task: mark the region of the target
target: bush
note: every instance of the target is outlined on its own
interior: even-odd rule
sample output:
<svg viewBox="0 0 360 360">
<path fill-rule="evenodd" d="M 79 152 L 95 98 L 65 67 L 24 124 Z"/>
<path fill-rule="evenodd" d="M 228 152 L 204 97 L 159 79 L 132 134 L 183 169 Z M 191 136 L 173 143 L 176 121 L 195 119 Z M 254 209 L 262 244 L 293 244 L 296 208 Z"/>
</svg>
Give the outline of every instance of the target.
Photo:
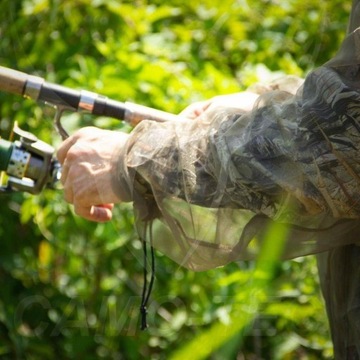
<svg viewBox="0 0 360 360">
<path fill-rule="evenodd" d="M 203 358 L 222 359 L 245 358 L 331 358 L 331 349 L 326 318 L 319 292 L 315 262 L 312 257 L 283 262 L 270 272 L 265 282 L 258 279 L 259 267 L 249 261 L 202 273 L 193 273 L 180 268 L 158 253 L 156 283 L 150 306 L 150 330 L 139 333 L 138 314 L 142 282 L 142 262 L 140 245 L 134 232 L 131 208 L 127 205 L 118 206 L 114 221 L 109 224 L 91 224 L 73 215 L 72 210 L 63 200 L 61 191 L 46 190 L 40 195 L 17 194 L 1 195 L 0 236 L 2 245 L 0 269 L 2 284 L 0 299 L 0 355 L 4 359 L 100 358 L 125 359 Z M 333 55 L 344 35 L 350 4 L 339 0 L 325 3 L 311 0 L 295 0 L 284 2 L 258 0 L 249 2 L 242 0 L 166 1 L 60 0 L 3 0 L 0 5 L 0 64 L 42 77 L 52 82 L 98 92 L 121 101 L 127 100 L 176 113 L 192 102 L 218 95 L 242 90 L 254 82 L 287 73 L 301 76 L 311 69 L 323 63 Z M 1 123 L 0 128 L 3 137 L 7 137 L 14 121 L 56 147 L 61 142 L 51 125 L 52 109 L 2 92 L 0 96 Z M 114 120 L 66 113 L 64 123 L 69 130 L 90 124 L 129 132 L 129 127 Z"/>
</svg>

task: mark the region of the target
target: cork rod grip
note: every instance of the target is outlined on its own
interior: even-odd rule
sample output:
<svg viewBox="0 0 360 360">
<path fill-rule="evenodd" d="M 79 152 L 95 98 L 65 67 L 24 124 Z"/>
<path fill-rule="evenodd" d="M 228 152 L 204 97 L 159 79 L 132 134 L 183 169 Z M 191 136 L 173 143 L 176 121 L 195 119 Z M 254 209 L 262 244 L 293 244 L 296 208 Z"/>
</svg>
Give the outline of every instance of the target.
<svg viewBox="0 0 360 360">
<path fill-rule="evenodd" d="M 0 90 L 3 91 L 12 93 L 17 94 L 22 96 L 24 93 L 25 87 L 28 77 L 28 75 L 24 73 L 11 69 L 0 66 Z"/>
</svg>

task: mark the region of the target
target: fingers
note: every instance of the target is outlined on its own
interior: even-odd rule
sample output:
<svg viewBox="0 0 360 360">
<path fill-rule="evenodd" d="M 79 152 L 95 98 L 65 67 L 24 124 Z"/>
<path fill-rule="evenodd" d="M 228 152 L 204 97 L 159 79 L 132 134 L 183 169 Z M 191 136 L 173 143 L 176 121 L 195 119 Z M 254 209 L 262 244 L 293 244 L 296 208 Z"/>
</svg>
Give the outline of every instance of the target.
<svg viewBox="0 0 360 360">
<path fill-rule="evenodd" d="M 84 207 L 77 205 L 74 206 L 74 210 L 76 214 L 90 221 L 99 222 L 106 222 L 111 220 L 112 218 L 112 210 L 114 205 L 112 204 L 105 204 L 103 205 L 87 207 Z"/>
<path fill-rule="evenodd" d="M 94 138 L 94 131 L 100 130 L 94 127 L 84 127 L 79 130 L 68 138 L 64 140 L 57 152 L 57 157 L 60 163 L 63 164 L 67 156 L 70 149 L 75 145 L 79 146 L 79 143 L 84 143 L 84 141 L 88 143 Z"/>
<path fill-rule="evenodd" d="M 77 141 L 75 137 L 73 136 L 72 136 L 63 141 L 63 142 L 60 148 L 58 149 L 57 154 L 57 158 L 60 163 L 63 164 L 66 158 L 66 156 L 69 150 L 76 142 Z"/>
<path fill-rule="evenodd" d="M 113 203 L 119 203 L 121 200 L 118 194 L 113 188 L 113 175 L 117 168 L 117 164 L 118 158 L 114 159 L 114 153 L 115 149 L 120 149 L 127 141 L 129 135 L 110 131 L 102 130 L 92 127 L 87 127 L 79 130 L 62 143 L 57 152 L 58 161 L 62 164 L 62 172 L 61 181 L 64 191 L 64 197 L 67 202 L 73 204 L 75 213 L 89 220 L 94 221 L 102 222 L 111 220 Z"/>
<path fill-rule="evenodd" d="M 68 177 L 69 169 L 70 167 L 67 161 L 65 161 L 67 160 L 63 161 L 61 169 L 61 181 L 63 185 L 66 181 Z"/>
<path fill-rule="evenodd" d="M 71 166 L 71 160 L 67 159 L 71 148 L 76 145 L 77 141 L 76 137 L 70 137 L 64 141 L 57 153 L 58 160 L 62 165 L 61 183 L 64 185 L 64 199 L 69 203 L 74 205 L 74 210 L 76 214 L 90 221 L 99 222 L 106 222 L 111 220 L 112 214 L 113 204 L 95 205 L 97 206 L 84 204 L 74 197 L 74 187 L 77 183 L 75 179 L 81 180 L 81 176 L 76 172 L 80 169 L 78 166 L 74 167 Z M 77 191 L 77 195 L 81 200 L 82 191 Z M 95 196 L 90 197 L 95 199 Z M 75 156 L 71 156 L 72 159 Z"/>
<path fill-rule="evenodd" d="M 250 91 L 245 91 L 237 93 L 224 95 L 216 96 L 211 99 L 195 103 L 192 104 L 183 110 L 179 115 L 186 118 L 191 119 L 196 119 L 205 113 L 211 111 L 217 110 L 225 107 L 237 109 L 245 111 L 251 111 L 259 95 Z"/>
<path fill-rule="evenodd" d="M 182 117 L 190 119 L 195 119 L 200 116 L 203 112 L 205 112 L 211 103 L 211 100 L 206 100 L 200 102 L 194 103 L 190 105 L 182 111 L 179 115 Z"/>
</svg>

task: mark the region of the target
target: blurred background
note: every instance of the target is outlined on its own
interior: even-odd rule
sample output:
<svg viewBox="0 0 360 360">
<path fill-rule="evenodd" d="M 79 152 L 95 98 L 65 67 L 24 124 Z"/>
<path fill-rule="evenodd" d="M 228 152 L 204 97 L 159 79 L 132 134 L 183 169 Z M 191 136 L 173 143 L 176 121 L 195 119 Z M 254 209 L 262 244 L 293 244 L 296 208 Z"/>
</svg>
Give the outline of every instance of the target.
<svg viewBox="0 0 360 360">
<path fill-rule="evenodd" d="M 149 330 L 140 332 L 139 310 L 142 287 L 142 250 L 134 230 L 131 204 L 117 206 L 114 220 L 107 224 L 93 224 L 74 216 L 71 207 L 64 202 L 61 191 L 47 190 L 36 196 L 20 193 L 0 196 L 0 359 L 7 359 L 249 359 L 332 359 L 332 351 L 324 305 L 320 294 L 315 260 L 312 256 L 279 263 L 265 276 L 254 262 L 234 263 L 220 269 L 199 273 L 184 270 L 158 252 L 155 286 L 149 304 Z M 240 91 L 257 81 L 267 81 L 285 74 L 303 76 L 333 56 L 345 34 L 351 1 L 278 0 L 199 0 L 135 1 L 95 0 L 2 0 L 0 4 L 0 64 L 73 88 L 98 92 L 119 101 L 131 101 L 177 114 L 190 103 L 217 95 Z M 52 125 L 53 109 L 16 96 L 0 93 L 0 135 L 6 139 L 15 120 L 24 129 L 56 147 L 61 142 Z M 63 123 L 70 132 L 83 126 L 93 125 L 108 129 L 131 131 L 129 127 L 112 119 L 76 114 L 65 114 Z"/>
</svg>

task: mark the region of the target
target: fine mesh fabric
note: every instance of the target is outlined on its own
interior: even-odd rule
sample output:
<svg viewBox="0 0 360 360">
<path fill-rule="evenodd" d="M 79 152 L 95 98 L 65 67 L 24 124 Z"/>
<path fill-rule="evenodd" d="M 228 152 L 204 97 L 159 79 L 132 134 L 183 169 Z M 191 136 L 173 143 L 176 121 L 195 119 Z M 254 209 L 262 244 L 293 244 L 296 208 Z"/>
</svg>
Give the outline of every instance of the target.
<svg viewBox="0 0 360 360">
<path fill-rule="evenodd" d="M 127 188 L 133 201 L 140 233 L 145 221 L 153 221 L 154 247 L 187 268 L 194 270 L 206 270 L 237 260 L 255 258 L 269 226 L 273 220 L 287 228 L 287 241 L 283 256 L 287 258 L 325 251 L 344 243 L 343 233 L 356 227 L 360 212 L 360 162 L 358 154 L 360 130 L 360 29 L 355 27 L 357 18 L 353 16 L 355 29 L 348 34 L 337 56 L 308 75 L 303 83 L 290 76 L 269 85 L 270 90 L 260 95 L 252 110 L 245 112 L 234 107 L 212 109 L 197 120 L 185 120 L 169 123 L 143 122 L 134 129 L 120 164 L 122 187 Z"/>
<path fill-rule="evenodd" d="M 152 228 L 153 246 L 181 265 L 196 271 L 206 270 L 238 260 L 255 259 L 272 223 L 280 224 L 286 237 L 282 258 L 286 259 L 309 254 L 318 254 L 319 275 L 328 313 L 336 359 L 360 359 L 360 178 L 360 0 L 354 0 L 346 38 L 335 57 L 309 74 L 303 81 L 292 77 L 286 77 L 266 86 L 256 86 L 249 90 L 260 94 L 251 111 L 241 110 L 240 104 L 209 109 L 201 118 L 170 123 L 143 122 L 135 128 L 121 154 L 116 182 L 120 188 L 124 200 L 133 200 L 137 227 L 143 240 L 150 238 L 144 231 Z M 151 221 L 152 227 L 146 226 Z"/>
</svg>

